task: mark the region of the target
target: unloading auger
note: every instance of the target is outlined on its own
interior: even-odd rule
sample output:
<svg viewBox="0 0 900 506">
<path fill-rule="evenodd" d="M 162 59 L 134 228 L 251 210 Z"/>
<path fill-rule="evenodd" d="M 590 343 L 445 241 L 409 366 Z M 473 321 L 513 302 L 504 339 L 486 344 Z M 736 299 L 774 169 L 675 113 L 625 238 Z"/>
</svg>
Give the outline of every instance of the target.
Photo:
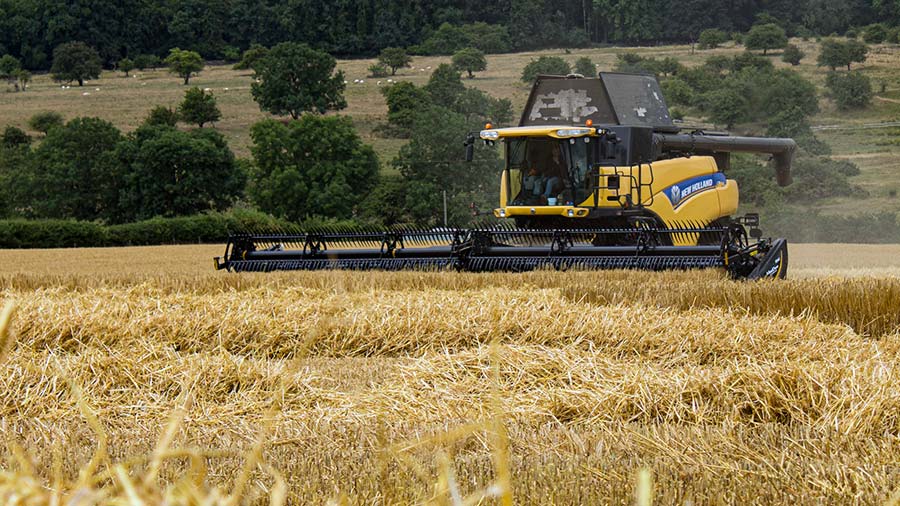
<svg viewBox="0 0 900 506">
<path fill-rule="evenodd" d="M 518 127 L 494 129 L 490 126 L 466 138 L 466 158 L 471 160 L 477 139 L 490 146 L 503 141 L 506 162 L 501 176 L 500 205 L 493 214 L 504 221 L 480 227 L 460 228 L 362 230 L 330 229 L 237 234 L 230 236 L 224 257 L 216 257 L 216 268 L 237 272 L 267 272 L 279 270 L 399 270 L 418 269 L 480 272 L 546 269 L 630 269 L 653 270 L 720 268 L 739 279 L 784 278 L 788 268 L 788 251 L 785 239 L 763 239 L 758 214 L 732 218 L 738 208 L 738 182 L 726 178 L 732 152 L 765 153 L 773 157 L 778 184 L 791 184 L 790 169 L 796 146 L 793 140 L 744 137 L 701 131 L 682 133 L 673 123 L 655 77 L 602 72 L 596 80 L 575 76 L 541 76 L 535 84 Z"/>
</svg>

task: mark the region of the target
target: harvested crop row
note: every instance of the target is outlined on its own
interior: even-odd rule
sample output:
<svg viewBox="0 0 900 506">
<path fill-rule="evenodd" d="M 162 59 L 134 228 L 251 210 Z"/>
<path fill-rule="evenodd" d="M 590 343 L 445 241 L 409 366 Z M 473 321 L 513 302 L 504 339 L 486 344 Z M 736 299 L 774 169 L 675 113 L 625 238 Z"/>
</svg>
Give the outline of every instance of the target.
<svg viewBox="0 0 900 506">
<path fill-rule="evenodd" d="M 299 287 L 280 290 L 260 288 L 218 294 L 158 293 L 142 290 L 91 289 L 86 291 L 38 290 L 21 300 L 20 346 L 35 350 L 78 351 L 86 346 L 126 348 L 138 353 L 161 346 L 188 352 L 222 349 L 237 355 L 287 358 L 306 353 L 329 356 L 375 356 L 417 354 L 431 350 L 456 350 L 493 342 L 552 345 L 587 343 L 614 357 L 638 355 L 653 360 L 705 363 L 733 357 L 828 359 L 838 350 L 865 344 L 847 327 L 822 324 L 812 318 L 751 316 L 722 310 L 682 310 L 625 304 L 599 305 L 573 301 L 554 289 L 490 289 L 459 291 L 383 291 L 337 293 Z"/>
<path fill-rule="evenodd" d="M 431 483 L 416 483 L 410 469 L 385 450 L 407 452 L 405 442 L 495 416 L 490 404 L 493 389 L 500 391 L 502 411 L 512 431 L 512 460 L 519 499 L 578 502 L 560 483 L 579 484 L 581 498 L 593 503 L 605 494 L 627 503 L 634 469 L 649 465 L 655 470 L 663 497 L 712 498 L 725 493 L 740 499 L 744 487 L 759 488 L 761 496 L 777 502 L 799 496 L 840 503 L 857 495 L 868 500 L 882 497 L 900 471 L 890 463 L 898 444 L 897 350 L 861 349 L 808 367 L 788 361 L 689 367 L 612 358 L 598 350 L 533 346 L 502 346 L 496 354 L 484 347 L 452 354 L 430 353 L 416 359 L 310 359 L 291 362 L 237 357 L 221 353 L 195 355 L 168 351 L 134 357 L 127 349 L 93 349 L 54 358 L 28 351 L 15 352 L 3 384 L 2 417 L 16 440 L 46 464 L 54 441 L 66 444 L 66 468 L 71 475 L 85 463 L 96 445 L 66 386 L 66 377 L 80 384 L 110 435 L 112 456 L 122 459 L 150 452 L 183 387 L 192 389 L 194 402 L 176 441 L 177 445 L 229 451 L 236 457 L 217 462 L 214 482 L 230 479 L 249 447 L 266 409 L 275 402 L 280 410 L 266 458 L 289 478 L 293 497 L 300 502 L 316 501 L 343 489 L 358 500 L 377 498 L 389 486 L 396 495 L 410 500 L 427 494 Z M 486 483 L 493 474 L 489 450 L 478 428 L 412 454 L 428 468 L 439 450 L 451 452 L 464 483 Z M 390 462 L 388 479 L 374 472 L 386 457 Z M 499 382 L 493 380 L 492 364 L 499 364 Z"/>
<path fill-rule="evenodd" d="M 770 284 L 730 282 L 715 273 L 553 272 L 477 275 L 449 273 L 309 273 L 264 275 L 162 274 L 134 269 L 126 274 L 75 275 L 17 274 L 0 276 L 1 297 L 17 299 L 16 342 L 0 379 L 0 427 L 33 456 L 34 472 L 13 464 L 0 469 L 0 494 L 29 492 L 47 498 L 54 448 L 63 448 L 60 466 L 67 480 L 75 480 L 91 458 L 99 438 L 75 400 L 68 380 L 78 384 L 108 435 L 110 460 L 120 462 L 151 454 L 183 392 L 190 389 L 192 402 L 171 443 L 210 466 L 199 497 L 229 490 L 249 455 L 268 408 L 276 410 L 260 469 L 253 473 L 247 502 L 268 505 L 267 493 L 278 488 L 275 470 L 285 477 L 290 504 L 322 503 L 345 493 L 351 503 L 422 502 L 432 498 L 449 465 L 463 494 L 485 488 L 498 476 L 491 420 L 499 414 L 510 435 L 509 465 L 517 503 L 632 504 L 636 471 L 651 468 L 659 503 L 871 503 L 887 501 L 900 481 L 900 395 L 897 390 L 900 355 L 896 292 L 900 280 L 822 279 Z M 182 456 L 161 466 L 159 483 L 177 485 L 189 462 Z M 103 482 L 110 501 L 125 497 L 118 477 Z M 147 469 L 138 463 L 131 475 L 138 480 Z M 12 445 L 3 455 L 15 461 Z"/>
<path fill-rule="evenodd" d="M 848 325 L 859 333 L 876 336 L 900 332 L 900 279 L 864 277 L 849 279 L 839 277 L 752 283 L 733 282 L 717 272 L 568 272 L 564 273 L 544 271 L 523 274 L 397 273 L 372 272 L 288 273 L 265 275 L 231 275 L 223 274 L 164 276 L 152 274 L 140 275 L 73 276 L 18 274 L 0 276 L 0 288 L 6 288 L 10 294 L 43 289 L 61 289 L 78 292 L 101 288 L 126 290 L 136 295 L 188 294 L 218 296 L 235 292 L 249 292 L 248 297 L 262 289 L 277 293 L 303 287 L 337 294 L 416 290 L 427 292 L 436 290 L 465 291 L 493 288 L 512 290 L 535 288 L 559 288 L 564 296 L 573 300 L 604 304 L 633 303 L 682 309 L 697 308 L 723 308 L 761 315 L 812 315 L 824 322 Z"/>
<path fill-rule="evenodd" d="M 832 430 L 848 434 L 900 434 L 900 393 L 893 387 L 900 378 L 899 355 L 897 348 L 885 353 L 875 348 L 863 356 L 847 353 L 835 356 L 833 361 L 761 361 L 737 358 L 714 365 L 697 366 L 675 365 L 664 361 L 614 358 L 598 350 L 536 346 L 501 346 L 494 356 L 486 347 L 454 354 L 429 355 L 402 366 L 396 382 L 363 396 L 378 407 L 361 410 L 375 412 L 409 409 L 409 417 L 435 421 L 447 415 L 463 419 L 482 418 L 490 414 L 492 389 L 499 388 L 504 412 L 522 420 L 530 418 L 604 425 L 619 422 L 633 422 L 642 424 L 717 425 L 724 423 L 804 425 L 814 430 Z M 495 382 L 491 369 L 495 362 L 500 371 Z"/>
<path fill-rule="evenodd" d="M 157 424 L 184 388 L 191 390 L 198 409 L 215 420 L 261 411 L 271 398 L 278 398 L 282 410 L 315 412 L 317 418 L 376 419 L 384 413 L 398 413 L 400 420 L 435 422 L 443 418 L 478 419 L 489 416 L 492 386 L 501 388 L 504 411 L 522 420 L 604 423 L 618 421 L 679 424 L 760 423 L 798 424 L 848 433 L 900 434 L 900 393 L 892 387 L 900 377 L 898 348 L 859 347 L 834 354 L 830 360 L 782 360 L 734 357 L 714 363 L 692 364 L 670 358 L 620 357 L 593 346 L 551 347 L 546 346 L 503 346 L 497 358 L 501 372 L 497 383 L 491 376 L 491 357 L 484 347 L 457 353 L 429 353 L 418 359 L 356 359 L 355 367 L 345 360 L 330 362 L 360 374 L 342 378 L 320 362 L 312 369 L 308 361 L 250 359 L 221 352 L 192 354 L 168 350 L 146 351 L 137 355 L 123 349 L 107 350 L 92 349 L 55 358 L 31 352 L 18 352 L 0 384 L 0 416 L 64 420 L 72 409 L 66 377 L 75 380 L 91 398 L 104 400 L 101 407 L 114 423 L 137 418 Z"/>
</svg>

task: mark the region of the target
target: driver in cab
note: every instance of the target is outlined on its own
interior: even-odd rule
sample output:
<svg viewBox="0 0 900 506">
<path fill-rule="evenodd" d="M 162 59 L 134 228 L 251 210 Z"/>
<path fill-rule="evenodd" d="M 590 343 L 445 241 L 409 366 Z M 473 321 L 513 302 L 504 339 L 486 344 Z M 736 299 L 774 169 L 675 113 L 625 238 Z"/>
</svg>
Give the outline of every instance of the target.
<svg viewBox="0 0 900 506">
<path fill-rule="evenodd" d="M 556 203 L 551 201 L 551 199 L 555 200 L 556 195 L 563 189 L 562 179 L 560 175 L 563 171 L 560 149 L 557 145 L 552 151 L 551 159 L 547 165 L 546 169 L 542 171 L 535 167 L 531 168 L 524 179 L 523 183 L 524 189 L 526 194 L 530 194 L 535 200 L 539 200 L 541 204 Z"/>
</svg>

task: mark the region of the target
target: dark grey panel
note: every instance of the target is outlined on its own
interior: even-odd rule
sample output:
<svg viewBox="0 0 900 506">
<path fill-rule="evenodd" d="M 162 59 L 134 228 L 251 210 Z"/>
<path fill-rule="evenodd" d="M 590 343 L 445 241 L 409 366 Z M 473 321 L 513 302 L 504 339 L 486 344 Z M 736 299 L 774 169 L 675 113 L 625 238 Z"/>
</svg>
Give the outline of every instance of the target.
<svg viewBox="0 0 900 506">
<path fill-rule="evenodd" d="M 547 125 L 582 125 L 589 119 L 596 125 L 618 125 L 651 127 L 658 131 L 673 132 L 678 130 L 673 123 L 658 83 L 653 76 L 610 73 L 601 73 L 599 78 L 568 78 L 560 76 L 540 76 L 534 84 L 520 122 L 520 126 Z"/>
<path fill-rule="evenodd" d="M 555 76 L 542 76 L 537 79 L 525 108 L 520 124 L 521 126 L 544 125 L 583 125 L 589 119 L 598 125 L 616 125 L 617 120 L 602 82 L 598 79 L 567 78 Z"/>
<path fill-rule="evenodd" d="M 658 82 L 655 77 L 642 75 L 609 73 L 601 73 L 600 77 L 605 86 L 611 104 L 620 125 L 631 126 L 648 126 L 661 131 L 672 131 L 677 130 L 670 117 L 668 109 Z"/>
</svg>

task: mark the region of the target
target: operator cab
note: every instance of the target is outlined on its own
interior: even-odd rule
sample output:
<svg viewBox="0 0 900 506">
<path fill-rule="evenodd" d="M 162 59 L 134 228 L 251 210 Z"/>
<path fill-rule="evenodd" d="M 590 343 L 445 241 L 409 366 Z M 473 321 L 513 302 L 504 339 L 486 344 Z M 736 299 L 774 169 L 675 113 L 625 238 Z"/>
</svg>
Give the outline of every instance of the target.
<svg viewBox="0 0 900 506">
<path fill-rule="evenodd" d="M 510 138 L 506 143 L 506 173 L 508 206 L 536 206 L 575 205 L 587 200 L 591 193 L 591 187 L 587 177 L 590 165 L 589 149 L 590 138 L 586 137 L 569 141 L 544 137 Z"/>
</svg>

